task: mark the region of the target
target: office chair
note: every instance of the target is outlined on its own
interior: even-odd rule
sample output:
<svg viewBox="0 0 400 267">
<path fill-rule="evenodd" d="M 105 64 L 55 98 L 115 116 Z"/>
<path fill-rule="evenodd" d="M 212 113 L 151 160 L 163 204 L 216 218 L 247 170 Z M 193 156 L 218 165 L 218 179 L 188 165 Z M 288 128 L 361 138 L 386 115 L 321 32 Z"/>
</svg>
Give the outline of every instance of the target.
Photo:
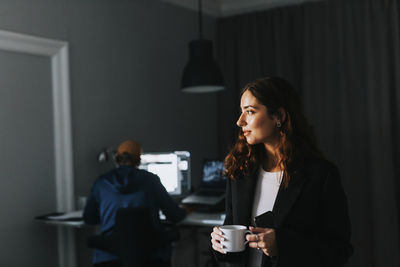
<svg viewBox="0 0 400 267">
<path fill-rule="evenodd" d="M 177 227 L 173 226 L 163 232 L 154 227 L 149 207 L 140 207 L 138 208 L 122 208 L 117 211 L 114 229 L 109 236 L 101 235 L 92 236 L 88 238 L 88 247 L 99 249 L 111 252 L 115 254 L 119 257 L 123 267 L 150 267 L 154 265 L 152 254 L 156 249 L 161 248 L 174 241 L 179 240 L 179 232 Z"/>
</svg>

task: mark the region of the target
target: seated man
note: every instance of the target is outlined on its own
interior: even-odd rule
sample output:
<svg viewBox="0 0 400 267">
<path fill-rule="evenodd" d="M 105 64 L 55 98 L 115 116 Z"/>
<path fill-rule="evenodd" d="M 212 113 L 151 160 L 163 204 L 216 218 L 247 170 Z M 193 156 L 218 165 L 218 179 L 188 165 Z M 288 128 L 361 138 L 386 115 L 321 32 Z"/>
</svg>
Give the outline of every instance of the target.
<svg viewBox="0 0 400 267">
<path fill-rule="evenodd" d="M 85 223 L 90 224 L 101 224 L 101 233 L 107 235 L 111 234 L 115 221 L 116 211 L 121 208 L 134 207 L 150 207 L 155 219 L 155 225 L 160 224 L 159 217 L 159 209 L 163 212 L 168 220 L 172 222 L 178 222 L 185 217 L 185 210 L 178 206 L 169 195 L 163 185 L 162 185 L 158 176 L 146 171 L 137 168 L 140 163 L 141 145 L 137 142 L 132 140 L 128 140 L 119 145 L 116 158 L 117 163 L 119 167 L 99 177 L 94 183 L 83 214 Z M 120 266 L 117 255 L 97 249 L 94 252 L 93 263 L 95 267 Z M 153 252 L 153 257 L 158 266 L 170 266 L 171 250 L 171 245 Z"/>
</svg>

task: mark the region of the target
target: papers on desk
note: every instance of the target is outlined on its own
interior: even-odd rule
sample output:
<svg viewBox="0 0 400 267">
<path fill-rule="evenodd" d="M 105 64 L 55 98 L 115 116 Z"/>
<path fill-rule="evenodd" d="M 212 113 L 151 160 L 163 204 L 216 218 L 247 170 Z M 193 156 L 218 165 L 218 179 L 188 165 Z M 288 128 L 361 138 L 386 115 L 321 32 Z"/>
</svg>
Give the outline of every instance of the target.
<svg viewBox="0 0 400 267">
<path fill-rule="evenodd" d="M 48 224 L 71 227 L 77 227 L 79 228 L 84 227 L 83 216 L 83 210 L 78 210 L 80 211 L 76 211 L 65 213 L 56 212 L 48 214 L 37 216 L 36 215 L 35 220 Z"/>
<path fill-rule="evenodd" d="M 179 222 L 178 225 L 186 225 L 207 226 L 218 226 L 222 225 L 225 219 L 225 214 L 223 213 L 209 213 L 193 212 L 189 212 L 183 221 Z M 166 216 L 160 211 L 159 215 L 161 220 L 166 220 Z"/>
<path fill-rule="evenodd" d="M 187 217 L 179 224 L 186 225 L 209 226 L 217 226 L 222 225 L 225 219 L 225 214 L 223 213 L 208 213 L 192 212 L 187 215 Z"/>
<path fill-rule="evenodd" d="M 45 219 L 51 220 L 66 221 L 83 220 L 83 210 L 80 210 L 76 211 L 65 213 L 61 215 L 51 216 L 47 216 L 47 218 Z"/>
</svg>

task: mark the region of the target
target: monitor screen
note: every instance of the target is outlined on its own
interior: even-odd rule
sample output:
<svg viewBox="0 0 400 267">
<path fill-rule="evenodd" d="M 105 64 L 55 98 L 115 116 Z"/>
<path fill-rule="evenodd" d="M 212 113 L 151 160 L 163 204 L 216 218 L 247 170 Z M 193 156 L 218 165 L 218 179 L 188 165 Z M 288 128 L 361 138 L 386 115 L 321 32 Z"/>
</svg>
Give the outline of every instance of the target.
<svg viewBox="0 0 400 267">
<path fill-rule="evenodd" d="M 224 170 L 224 162 L 219 160 L 205 160 L 203 164 L 202 182 L 204 186 L 211 187 L 221 188 L 225 188 L 226 182 L 226 178 L 223 174 Z"/>
<path fill-rule="evenodd" d="M 185 186 L 188 182 L 188 173 L 190 173 L 190 152 L 161 152 L 159 153 L 146 153 L 141 155 L 141 163 L 139 167 L 141 169 L 143 169 L 153 173 L 159 176 L 161 182 L 169 194 L 174 195 L 178 195 L 182 194 L 185 190 Z"/>
</svg>

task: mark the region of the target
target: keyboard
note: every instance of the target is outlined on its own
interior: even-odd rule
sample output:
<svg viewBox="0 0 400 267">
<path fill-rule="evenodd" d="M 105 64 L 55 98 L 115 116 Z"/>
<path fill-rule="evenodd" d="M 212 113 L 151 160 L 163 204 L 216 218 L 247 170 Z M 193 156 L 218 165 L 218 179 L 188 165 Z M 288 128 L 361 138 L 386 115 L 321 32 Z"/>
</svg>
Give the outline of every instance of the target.
<svg viewBox="0 0 400 267">
<path fill-rule="evenodd" d="M 222 191 L 206 190 L 200 190 L 194 194 L 197 196 L 201 196 L 214 197 L 218 197 L 225 193 Z"/>
</svg>

